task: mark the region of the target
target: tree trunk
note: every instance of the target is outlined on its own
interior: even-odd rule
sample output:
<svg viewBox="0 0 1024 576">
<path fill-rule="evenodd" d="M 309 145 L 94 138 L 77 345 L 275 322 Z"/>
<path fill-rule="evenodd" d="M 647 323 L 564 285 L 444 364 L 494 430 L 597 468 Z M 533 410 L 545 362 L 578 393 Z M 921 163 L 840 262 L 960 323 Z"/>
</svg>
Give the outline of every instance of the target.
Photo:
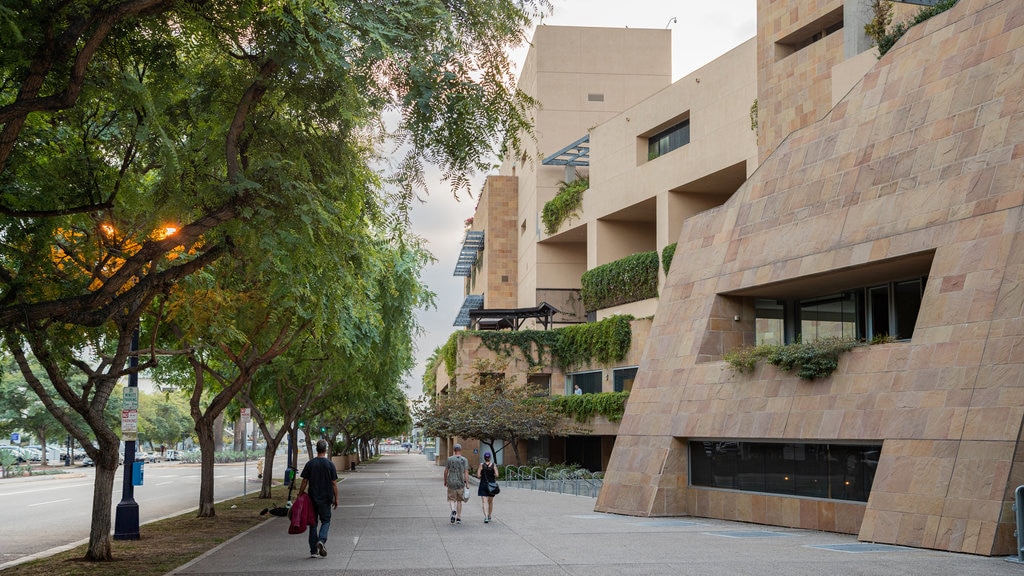
<svg viewBox="0 0 1024 576">
<path fill-rule="evenodd" d="M 224 424 L 223 412 L 220 412 L 213 421 L 211 429 L 213 443 L 211 453 L 219 452 L 224 450 L 223 436 Z"/>
<path fill-rule="evenodd" d="M 271 491 L 273 480 L 273 467 L 275 455 L 277 448 L 277 444 L 274 439 L 267 438 L 267 446 L 264 452 L 264 460 L 263 475 L 261 487 L 260 498 L 272 498 Z"/>
<path fill-rule="evenodd" d="M 118 453 L 117 446 L 105 446 L 101 445 L 101 458 L 96 459 L 93 497 L 92 514 L 88 547 L 85 556 L 85 560 L 92 561 L 109 561 L 113 559 L 111 547 L 111 529 L 112 489 L 118 467 Z"/>
<path fill-rule="evenodd" d="M 214 435 L 215 424 L 217 420 L 211 421 L 205 417 L 196 422 L 195 428 L 199 439 L 201 454 L 201 479 L 198 512 L 197 517 L 215 517 L 214 498 L 214 466 L 215 462 Z"/>
</svg>

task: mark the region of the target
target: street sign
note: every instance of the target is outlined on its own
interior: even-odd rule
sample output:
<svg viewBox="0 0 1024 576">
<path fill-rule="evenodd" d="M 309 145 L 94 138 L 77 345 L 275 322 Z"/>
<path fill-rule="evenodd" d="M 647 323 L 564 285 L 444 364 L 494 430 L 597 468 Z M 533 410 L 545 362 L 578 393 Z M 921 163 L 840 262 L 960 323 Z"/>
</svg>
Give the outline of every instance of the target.
<svg viewBox="0 0 1024 576">
<path fill-rule="evenodd" d="M 133 441 L 137 440 L 138 424 L 138 411 L 126 409 L 122 411 L 121 422 L 122 440 L 127 441 Z"/>
<path fill-rule="evenodd" d="M 20 443 L 20 433 L 18 432 L 12 432 L 10 436 L 10 440 L 12 444 Z"/>
<path fill-rule="evenodd" d="M 138 388 L 129 386 L 123 389 L 123 404 L 122 406 L 123 410 L 138 410 Z"/>
<path fill-rule="evenodd" d="M 240 411 L 240 418 L 242 422 L 248 422 L 250 419 L 250 408 L 241 408 Z"/>
</svg>

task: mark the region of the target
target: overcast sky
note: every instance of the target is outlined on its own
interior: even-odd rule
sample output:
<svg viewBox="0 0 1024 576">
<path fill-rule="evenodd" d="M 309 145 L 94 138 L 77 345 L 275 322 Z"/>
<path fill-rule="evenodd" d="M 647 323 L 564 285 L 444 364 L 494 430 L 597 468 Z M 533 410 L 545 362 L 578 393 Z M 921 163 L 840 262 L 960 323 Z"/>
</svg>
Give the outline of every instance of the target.
<svg viewBox="0 0 1024 576">
<path fill-rule="evenodd" d="M 647 28 L 672 28 L 672 46 L 673 80 L 677 80 L 754 36 L 756 32 L 756 0 L 551 0 L 555 11 L 543 20 L 548 25 Z M 413 231 L 428 241 L 428 248 L 437 262 L 424 270 L 422 279 L 437 296 L 437 308 L 417 313 L 423 332 L 417 339 L 417 365 L 405 380 L 406 393 L 412 397 L 420 397 L 425 363 L 436 347 L 442 345 L 456 328 L 452 325 L 463 300 L 463 278 L 452 275 L 464 235 L 463 222 L 474 213 L 476 197 L 455 200 L 449 188 L 436 181 L 431 186 L 426 202 L 415 207 L 412 214 Z M 525 48 L 515 52 L 517 64 L 521 64 L 527 52 Z M 473 186 L 474 192 L 479 191 L 483 178 L 480 174 Z"/>
</svg>

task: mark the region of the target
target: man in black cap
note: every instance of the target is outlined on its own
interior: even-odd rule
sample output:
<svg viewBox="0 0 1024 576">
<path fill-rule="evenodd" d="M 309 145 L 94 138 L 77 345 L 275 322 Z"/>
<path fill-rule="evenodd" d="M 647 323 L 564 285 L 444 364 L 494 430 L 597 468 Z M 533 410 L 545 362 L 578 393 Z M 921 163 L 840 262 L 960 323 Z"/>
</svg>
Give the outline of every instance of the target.
<svg viewBox="0 0 1024 576">
<path fill-rule="evenodd" d="M 306 492 L 308 486 L 309 490 L 308 494 L 313 504 L 320 526 L 318 532 L 316 521 L 309 528 L 309 538 L 310 554 L 312 558 L 327 557 L 327 552 L 325 547 L 331 520 L 331 510 L 337 508 L 338 503 L 337 472 L 333 462 L 326 456 L 328 444 L 326 440 L 320 439 L 316 445 L 317 456 L 306 463 L 301 473 L 302 481 L 299 490 L 299 494 Z"/>
<path fill-rule="evenodd" d="M 453 447 L 454 454 L 447 459 L 444 474 L 444 484 L 447 490 L 447 499 L 451 510 L 450 523 L 461 524 L 462 503 L 468 500 L 464 492 L 469 483 L 469 476 L 468 472 L 469 466 L 467 459 L 461 455 L 462 446 L 456 442 Z"/>
</svg>

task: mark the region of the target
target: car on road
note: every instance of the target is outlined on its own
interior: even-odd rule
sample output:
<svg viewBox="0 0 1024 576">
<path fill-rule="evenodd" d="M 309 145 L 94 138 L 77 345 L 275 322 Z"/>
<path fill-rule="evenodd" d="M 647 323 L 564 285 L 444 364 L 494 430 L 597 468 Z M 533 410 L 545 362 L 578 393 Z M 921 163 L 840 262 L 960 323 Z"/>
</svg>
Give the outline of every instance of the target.
<svg viewBox="0 0 1024 576">
<path fill-rule="evenodd" d="M 174 449 L 167 449 L 164 454 L 164 458 L 169 461 L 175 461 L 179 460 L 180 456 L 178 451 Z"/>
</svg>

